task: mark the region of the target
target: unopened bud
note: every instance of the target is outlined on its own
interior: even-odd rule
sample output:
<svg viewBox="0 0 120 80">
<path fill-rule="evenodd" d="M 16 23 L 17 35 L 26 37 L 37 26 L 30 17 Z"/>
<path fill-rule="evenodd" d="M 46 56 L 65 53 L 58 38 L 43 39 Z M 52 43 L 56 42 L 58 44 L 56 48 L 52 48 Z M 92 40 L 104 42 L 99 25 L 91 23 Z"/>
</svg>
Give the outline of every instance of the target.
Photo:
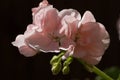
<svg viewBox="0 0 120 80">
<path fill-rule="evenodd" d="M 54 55 L 50 61 L 51 66 L 52 65 L 57 62 L 58 62 L 58 58 L 59 60 L 58 56 L 55 55 L 55 57 Z"/>
<path fill-rule="evenodd" d="M 69 66 L 64 66 L 62 70 L 62 72 L 64 75 L 68 74 L 70 70 Z"/>
<path fill-rule="evenodd" d="M 74 60 L 73 59 L 70 55 L 70 58 L 69 56 L 63 64 L 63 66 L 67 66 L 71 64 L 70 63 Z"/>
<path fill-rule="evenodd" d="M 59 63 L 54 63 L 52 66 L 52 70 L 51 68 L 53 75 L 57 75 L 61 70 L 62 66 L 61 62 L 57 62 Z"/>
</svg>

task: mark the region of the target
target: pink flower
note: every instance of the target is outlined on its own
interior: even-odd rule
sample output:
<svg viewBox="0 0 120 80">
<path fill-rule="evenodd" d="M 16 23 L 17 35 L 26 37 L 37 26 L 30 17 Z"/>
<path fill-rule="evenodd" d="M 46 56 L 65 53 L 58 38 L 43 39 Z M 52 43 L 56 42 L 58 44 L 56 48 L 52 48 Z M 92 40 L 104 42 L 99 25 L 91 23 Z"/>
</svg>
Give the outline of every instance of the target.
<svg viewBox="0 0 120 80">
<path fill-rule="evenodd" d="M 104 53 L 109 44 L 110 40 L 109 39 L 109 35 L 106 30 L 104 26 L 100 23 L 96 22 L 95 18 L 94 17 L 90 11 L 86 11 L 81 19 L 80 13 L 77 11 L 73 9 L 65 9 L 59 12 L 57 9 L 53 8 L 53 6 L 49 4 L 48 4 L 47 0 L 43 0 L 39 5 L 38 7 L 32 9 L 33 21 L 33 23 L 27 26 L 27 27 L 26 31 L 22 34 L 17 36 L 15 41 L 11 43 L 19 49 L 20 53 L 27 57 L 33 56 L 39 52 L 39 51 L 46 52 L 60 52 L 60 49 L 66 50 L 67 51 L 63 58 L 65 58 L 71 55 L 72 55 L 77 58 L 80 58 L 89 64 L 95 65 L 96 64 L 101 60 L 102 56 Z"/>
<path fill-rule="evenodd" d="M 59 35 L 58 31 L 60 28 L 59 23 L 60 25 L 60 20 L 58 15 L 58 11 L 54 8 L 53 9 L 52 5 L 47 5 L 49 6 L 45 6 L 35 11 L 35 13 L 33 10 L 34 15 L 33 16 L 33 24 L 28 26 L 28 28 L 24 35 L 26 36 L 26 42 L 30 44 L 31 46 L 36 48 L 38 50 L 45 52 L 59 52 L 59 37 L 60 39 L 61 35 Z M 31 35 L 30 33 L 33 31 L 33 33 Z M 38 9 L 40 7 L 39 5 Z M 31 29 L 32 31 L 30 31 Z"/>
<path fill-rule="evenodd" d="M 74 44 L 69 48 L 70 50 L 68 50 L 68 51 L 65 55 L 69 55 L 68 54 L 69 51 L 70 53 L 71 49 L 75 51 L 74 52 L 72 51 L 72 55 L 77 58 L 80 58 L 89 64 L 95 65 L 96 64 L 101 60 L 102 56 L 104 53 L 109 44 L 109 36 L 105 28 L 101 23 L 97 23 L 94 17 L 90 11 L 86 11 L 83 16 L 83 17 L 79 23 L 78 26 L 77 34 L 75 31 L 76 36 L 75 34 L 73 40 L 75 44 Z"/>
<path fill-rule="evenodd" d="M 27 29 L 23 35 L 18 35 L 16 39 L 12 44 L 17 47 L 18 47 L 21 53 L 22 54 L 28 57 L 31 56 L 32 56 L 38 52 L 38 51 L 49 52 L 57 52 L 61 51 L 59 49 L 59 38 L 62 37 L 59 33 L 59 31 L 58 31 L 60 28 L 59 23 L 60 25 L 60 19 L 58 15 L 58 11 L 54 8 L 53 9 L 52 5 L 48 5 L 48 2 L 45 0 L 44 1 L 40 3 L 39 7 L 35 8 L 32 9 L 33 13 L 33 24 L 28 25 L 27 28 Z M 29 56 L 27 55 L 30 54 Z"/>
<path fill-rule="evenodd" d="M 24 34 L 20 35 L 23 37 L 19 37 L 19 35 L 13 43 L 14 46 L 18 47 L 21 53 L 22 54 L 26 56 L 27 56 L 28 52 L 29 53 L 31 54 L 30 56 L 33 56 L 35 54 L 39 51 L 46 52 L 60 52 L 60 49 L 68 50 L 70 44 L 73 44 L 73 42 L 70 38 L 69 36 L 71 35 L 77 30 L 76 23 L 78 23 L 78 19 L 79 21 L 81 18 L 79 12 L 75 11 L 77 10 L 69 9 L 65 9 L 60 12 L 59 13 L 57 9 L 53 8 L 53 6 L 48 4 L 47 0 L 43 0 L 38 7 L 32 9 L 33 21 L 33 23 L 27 26 L 27 29 Z M 73 28 L 69 31 L 64 31 L 68 28 L 66 27 L 70 27 Z M 17 43 L 21 43 L 21 38 L 22 40 L 22 44 L 25 44 L 23 45 Z M 33 51 L 29 52 L 29 51 L 30 51 L 30 49 L 35 51 L 33 52 Z M 69 26 L 65 24 L 70 24 Z M 27 46 L 28 48 L 24 47 Z M 68 35 L 69 33 L 70 35 Z M 74 26 L 71 26 L 72 25 Z"/>
</svg>

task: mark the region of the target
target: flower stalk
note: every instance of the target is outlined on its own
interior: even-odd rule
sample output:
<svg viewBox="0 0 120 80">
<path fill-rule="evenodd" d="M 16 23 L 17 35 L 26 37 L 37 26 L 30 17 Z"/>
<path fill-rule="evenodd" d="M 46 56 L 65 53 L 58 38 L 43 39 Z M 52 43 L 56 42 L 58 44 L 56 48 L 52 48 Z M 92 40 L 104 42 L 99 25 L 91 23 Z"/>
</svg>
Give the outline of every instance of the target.
<svg viewBox="0 0 120 80">
<path fill-rule="evenodd" d="M 86 69 L 90 71 L 90 72 L 94 72 L 96 74 L 100 76 L 106 80 L 115 80 L 113 79 L 105 73 L 98 68 L 96 66 L 87 64 L 79 59 L 77 59 L 78 61 L 86 67 Z"/>
</svg>

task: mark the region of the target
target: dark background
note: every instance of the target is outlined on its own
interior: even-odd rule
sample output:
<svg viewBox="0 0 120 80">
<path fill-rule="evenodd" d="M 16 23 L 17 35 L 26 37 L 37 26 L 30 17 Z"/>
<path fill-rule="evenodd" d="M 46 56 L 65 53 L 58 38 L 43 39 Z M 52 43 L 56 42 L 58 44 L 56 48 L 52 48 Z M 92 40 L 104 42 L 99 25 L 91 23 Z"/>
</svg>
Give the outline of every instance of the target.
<svg viewBox="0 0 120 80">
<path fill-rule="evenodd" d="M 18 49 L 15 47 L 11 45 L 11 42 L 15 40 L 15 37 L 19 34 L 23 33 L 26 29 L 26 26 L 32 22 L 31 8 L 38 6 L 38 5 L 41 0 L 0 0 L 0 46 L 0 67 L 1 71 L 0 69 L 1 76 L 0 74 L 0 80 L 81 80 L 85 80 L 86 77 L 94 78 L 95 75 L 88 72 L 83 68 L 81 64 L 79 64 L 75 59 L 73 62 L 70 66 L 71 70 L 70 74 L 65 76 L 60 73 L 59 75 L 55 76 L 53 76 L 50 70 L 51 67 L 49 63 L 50 60 L 54 54 L 50 53 L 46 54 L 42 53 L 37 55 L 33 57 L 27 58 L 22 55 L 20 55 Z M 61 10 L 65 8 L 72 8 L 78 10 L 81 14 L 82 15 L 86 10 L 90 10 L 94 15 L 97 21 L 100 22 L 105 25 L 106 28 L 109 34 L 110 34 L 111 42 L 109 47 L 105 53 L 102 60 L 97 66 L 98 67 L 102 70 L 109 67 L 113 66 L 117 66 L 120 67 L 120 41 L 118 40 L 118 36 L 117 32 L 116 23 L 118 19 L 120 11 L 120 4 L 119 0 L 49 0 L 49 3 L 55 5 L 53 6 L 59 10 Z"/>
</svg>

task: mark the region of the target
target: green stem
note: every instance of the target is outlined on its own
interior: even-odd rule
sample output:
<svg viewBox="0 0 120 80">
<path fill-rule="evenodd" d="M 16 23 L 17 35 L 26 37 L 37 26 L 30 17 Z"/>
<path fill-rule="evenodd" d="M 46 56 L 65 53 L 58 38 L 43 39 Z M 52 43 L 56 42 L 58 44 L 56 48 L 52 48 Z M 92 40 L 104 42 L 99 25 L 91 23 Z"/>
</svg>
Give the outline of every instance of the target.
<svg viewBox="0 0 120 80">
<path fill-rule="evenodd" d="M 114 80 L 112 78 L 105 73 L 95 66 L 92 67 L 93 72 L 107 80 Z"/>
<path fill-rule="evenodd" d="M 61 58 L 65 53 L 65 51 L 61 51 L 61 52 L 58 56 L 58 58 Z"/>
<path fill-rule="evenodd" d="M 90 72 L 94 72 L 96 74 L 100 76 L 106 80 L 114 80 L 112 78 L 102 71 L 98 68 L 96 66 L 87 64 L 84 62 L 82 62 L 79 58 L 78 61 L 84 65 Z"/>
</svg>

